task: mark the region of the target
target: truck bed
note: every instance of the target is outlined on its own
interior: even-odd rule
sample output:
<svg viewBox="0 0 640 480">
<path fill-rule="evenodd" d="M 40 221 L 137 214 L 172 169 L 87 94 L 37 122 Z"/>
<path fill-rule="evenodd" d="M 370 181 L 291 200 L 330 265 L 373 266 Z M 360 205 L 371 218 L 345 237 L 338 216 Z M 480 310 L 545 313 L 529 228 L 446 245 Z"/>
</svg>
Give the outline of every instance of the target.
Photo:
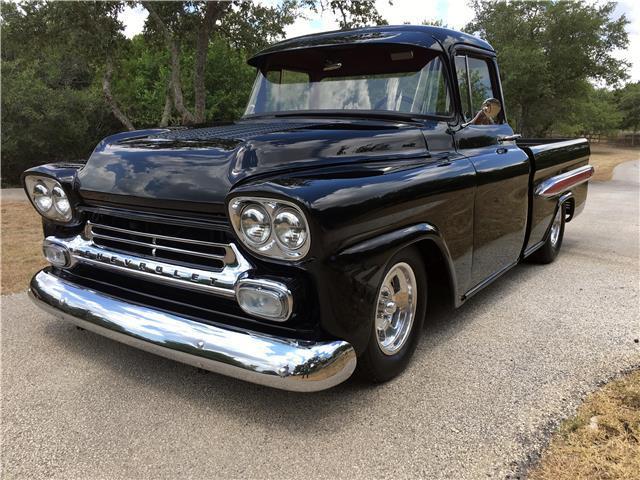
<svg viewBox="0 0 640 480">
<path fill-rule="evenodd" d="M 539 185 L 548 179 L 589 164 L 590 149 L 588 140 L 584 138 L 572 139 L 548 139 L 524 138 L 517 141 L 517 145 L 525 151 L 531 160 L 530 186 L 529 225 L 528 230 L 529 234 L 523 252 L 525 256 L 529 255 L 543 244 L 558 202 L 556 198 L 546 198 L 535 194 Z M 583 210 L 587 194 L 587 182 L 570 189 L 571 200 L 567 203 L 567 217 L 569 221 Z"/>
</svg>

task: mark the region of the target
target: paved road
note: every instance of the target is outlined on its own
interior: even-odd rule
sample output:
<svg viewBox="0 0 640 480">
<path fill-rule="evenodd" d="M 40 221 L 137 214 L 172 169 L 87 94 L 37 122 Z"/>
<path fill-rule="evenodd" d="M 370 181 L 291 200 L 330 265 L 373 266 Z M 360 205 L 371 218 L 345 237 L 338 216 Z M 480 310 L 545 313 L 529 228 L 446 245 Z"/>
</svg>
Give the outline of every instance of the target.
<svg viewBox="0 0 640 480">
<path fill-rule="evenodd" d="M 309 395 L 281 392 L 201 372 L 75 329 L 34 309 L 23 294 L 2 298 L 2 421 L 4 478 L 234 478 L 404 478 L 408 477 L 474 479 L 489 477 L 502 478 L 536 455 L 553 425 L 575 408 L 581 396 L 618 371 L 640 364 L 640 346 L 633 341 L 640 336 L 639 301 L 639 161 L 620 166 L 613 182 L 592 184 L 586 212 L 569 225 L 559 260 L 548 266 L 521 265 L 459 310 L 430 320 L 412 366 L 399 380 L 374 388 L 352 380 L 331 391 Z"/>
</svg>

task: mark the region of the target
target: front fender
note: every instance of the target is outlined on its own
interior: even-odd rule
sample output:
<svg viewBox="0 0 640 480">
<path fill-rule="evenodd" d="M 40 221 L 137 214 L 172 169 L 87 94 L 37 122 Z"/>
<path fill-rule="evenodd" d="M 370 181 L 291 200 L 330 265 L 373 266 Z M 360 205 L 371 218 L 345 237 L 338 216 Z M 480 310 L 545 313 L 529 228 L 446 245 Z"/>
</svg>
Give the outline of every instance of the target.
<svg viewBox="0 0 640 480">
<path fill-rule="evenodd" d="M 476 177 L 472 166 L 466 158 L 451 158 L 446 162 L 423 158 L 390 162 L 369 162 L 348 168 L 311 171 L 248 182 L 232 190 L 227 200 L 237 195 L 283 198 L 296 203 L 306 213 L 311 232 L 311 250 L 305 259 L 291 266 L 305 271 L 317 299 L 321 330 L 331 336 L 349 341 L 360 354 L 368 341 L 375 297 L 385 265 L 397 251 L 411 244 L 430 241 L 435 244 L 450 273 L 449 278 L 456 287 L 453 292 L 463 291 L 468 284 L 472 255 L 473 223 L 473 203 Z M 271 264 L 280 262 L 264 260 Z"/>
<path fill-rule="evenodd" d="M 343 250 L 330 260 L 326 274 L 332 279 L 326 285 L 326 299 L 339 299 L 330 303 L 334 313 L 329 317 L 340 320 L 334 324 L 324 325 L 325 329 L 339 338 L 348 338 L 358 353 L 364 351 L 368 342 L 375 313 L 375 304 L 377 293 L 389 260 L 398 252 L 413 245 L 425 254 L 425 242 L 431 242 L 445 261 L 449 279 L 436 279 L 449 281 L 452 294 L 457 298 L 455 272 L 448 248 L 438 229 L 429 223 L 420 223 L 392 231 L 361 242 Z M 342 301 L 346 297 L 349 301 Z"/>
</svg>

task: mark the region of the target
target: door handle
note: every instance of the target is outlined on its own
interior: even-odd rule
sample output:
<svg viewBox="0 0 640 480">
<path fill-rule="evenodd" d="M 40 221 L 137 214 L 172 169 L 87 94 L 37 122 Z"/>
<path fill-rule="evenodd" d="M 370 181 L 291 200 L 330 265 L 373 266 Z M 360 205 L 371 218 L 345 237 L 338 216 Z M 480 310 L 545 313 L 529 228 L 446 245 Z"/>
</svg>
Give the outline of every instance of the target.
<svg viewBox="0 0 640 480">
<path fill-rule="evenodd" d="M 503 147 L 499 147 L 501 148 L 497 148 L 496 151 L 497 154 L 506 154 L 508 151 L 508 149 Z"/>
<path fill-rule="evenodd" d="M 518 139 L 522 137 L 522 135 L 520 134 L 512 134 L 514 135 L 502 136 L 498 136 L 497 138 L 497 142 L 500 143 L 506 142 L 509 141 L 513 141 Z"/>
</svg>

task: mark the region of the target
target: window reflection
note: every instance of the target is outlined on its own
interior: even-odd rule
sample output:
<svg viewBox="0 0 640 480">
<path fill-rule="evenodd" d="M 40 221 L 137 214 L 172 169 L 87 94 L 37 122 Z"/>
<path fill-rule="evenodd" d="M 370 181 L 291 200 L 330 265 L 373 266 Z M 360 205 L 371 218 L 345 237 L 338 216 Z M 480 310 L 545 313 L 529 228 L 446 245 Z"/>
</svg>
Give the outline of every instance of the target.
<svg viewBox="0 0 640 480">
<path fill-rule="evenodd" d="M 274 60 L 275 65 L 270 65 L 259 71 L 245 115 L 273 112 L 316 110 L 376 110 L 429 115 L 449 116 L 451 111 L 451 104 L 442 62 L 435 52 L 407 50 L 403 52 L 378 51 L 378 56 L 374 61 L 365 62 L 358 57 L 358 47 L 332 58 L 328 57 L 323 59 L 318 56 L 310 58 L 294 57 Z"/>
</svg>

